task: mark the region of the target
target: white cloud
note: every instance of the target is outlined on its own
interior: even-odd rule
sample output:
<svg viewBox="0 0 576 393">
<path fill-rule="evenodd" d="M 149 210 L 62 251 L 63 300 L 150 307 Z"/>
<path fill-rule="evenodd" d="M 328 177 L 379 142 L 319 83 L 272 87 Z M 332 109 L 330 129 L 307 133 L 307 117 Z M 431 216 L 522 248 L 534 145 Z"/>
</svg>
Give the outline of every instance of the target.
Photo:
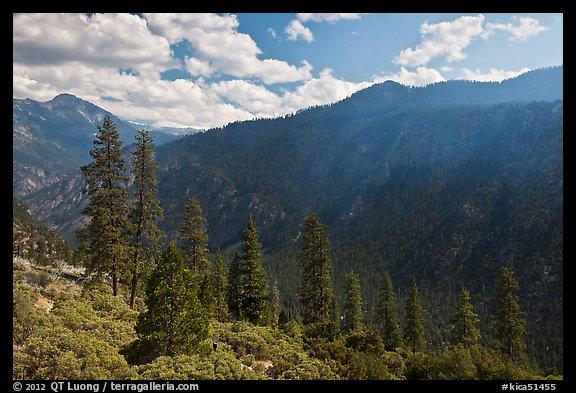
<svg viewBox="0 0 576 393">
<path fill-rule="evenodd" d="M 400 71 L 394 74 L 385 75 L 374 78 L 374 82 L 378 83 L 390 80 L 394 81 L 407 86 L 421 86 L 433 83 L 445 81 L 445 79 L 437 70 L 424 67 L 417 67 L 415 72 L 408 71 L 405 67 L 401 67 Z"/>
<path fill-rule="evenodd" d="M 213 84 L 210 88 L 211 91 L 217 94 L 226 100 L 234 102 L 238 104 L 245 109 L 257 116 L 264 116 L 277 115 L 281 114 L 281 99 L 275 94 L 263 87 L 244 80 L 236 80 L 224 81 Z"/>
<path fill-rule="evenodd" d="M 463 51 L 471 42 L 474 38 L 481 35 L 484 31 L 482 25 L 484 18 L 483 14 L 476 16 L 463 16 L 450 22 L 443 22 L 436 24 L 429 24 L 425 21 L 420 27 L 420 32 L 424 38 L 421 44 L 416 47 L 416 49 L 409 48 L 402 50 L 395 60 L 398 65 L 415 67 L 422 66 L 426 64 L 435 57 L 444 56 L 448 62 L 452 62 L 466 58 L 466 54 Z"/>
<path fill-rule="evenodd" d="M 373 83 L 367 82 L 355 83 L 335 78 L 332 74 L 332 69 L 324 69 L 320 74 L 318 78 L 311 79 L 299 86 L 292 92 L 286 92 L 282 97 L 283 108 L 286 113 L 293 112 L 301 108 L 318 105 L 326 104 L 344 99 L 360 89 L 370 86 Z"/>
<path fill-rule="evenodd" d="M 494 31 L 499 30 L 507 31 L 511 33 L 510 41 L 518 41 L 522 42 L 527 40 L 529 38 L 549 29 L 548 28 L 539 24 L 538 20 L 528 17 L 513 17 L 514 20 L 518 20 L 519 24 L 515 26 L 511 23 L 486 23 L 486 31 L 484 35 L 485 38 L 491 35 Z"/>
<path fill-rule="evenodd" d="M 292 20 L 289 24 L 285 29 L 287 35 L 287 39 L 291 41 L 296 41 L 302 39 L 308 42 L 314 42 L 314 37 L 310 29 L 304 26 L 300 21 L 296 20 Z"/>
<path fill-rule="evenodd" d="M 365 14 L 359 13 L 297 13 L 297 19 L 303 22 L 309 22 L 307 21 L 318 22 L 323 22 L 334 23 L 341 20 L 357 20 L 361 18 Z"/>
<path fill-rule="evenodd" d="M 270 26 L 267 30 L 268 34 L 269 32 L 273 38 L 277 40 L 278 38 L 278 36 L 275 30 L 271 27 Z"/>
<path fill-rule="evenodd" d="M 35 65 L 62 63 L 75 61 L 96 66 L 120 68 L 133 68 L 140 73 L 159 73 L 178 64 L 171 56 L 168 40 L 150 33 L 147 28 L 146 22 L 137 16 L 128 14 L 95 14 L 90 17 L 83 14 L 14 14 L 13 19 L 13 59 L 15 63 L 37 64 Z"/>
<path fill-rule="evenodd" d="M 236 31 L 239 24 L 236 15 L 192 14 L 144 14 L 152 30 L 168 38 L 171 43 L 177 43 L 185 39 L 191 44 L 199 61 L 210 63 L 211 70 L 239 78 L 257 78 L 266 84 L 302 81 L 310 78 L 311 65 L 304 63 L 300 68 L 276 59 L 258 59 L 262 52 L 250 36 Z"/>
<path fill-rule="evenodd" d="M 191 75 L 196 76 L 210 76 L 214 71 L 210 65 L 209 62 L 200 60 L 192 57 L 188 57 L 185 61 L 187 70 Z"/>
<path fill-rule="evenodd" d="M 312 31 L 307 27 L 302 24 L 302 22 L 326 22 L 333 24 L 342 20 L 357 20 L 366 14 L 358 13 L 297 13 L 297 19 L 292 20 L 285 28 L 285 32 L 289 41 L 296 41 L 300 39 L 310 42 L 314 42 L 314 37 Z"/>
<path fill-rule="evenodd" d="M 515 77 L 531 70 L 525 67 L 518 71 L 508 71 L 500 69 L 490 68 L 489 72 L 483 73 L 478 69 L 472 70 L 465 68 L 462 69 L 463 79 L 479 81 L 484 82 L 492 81 L 499 82 L 503 80 Z"/>
</svg>

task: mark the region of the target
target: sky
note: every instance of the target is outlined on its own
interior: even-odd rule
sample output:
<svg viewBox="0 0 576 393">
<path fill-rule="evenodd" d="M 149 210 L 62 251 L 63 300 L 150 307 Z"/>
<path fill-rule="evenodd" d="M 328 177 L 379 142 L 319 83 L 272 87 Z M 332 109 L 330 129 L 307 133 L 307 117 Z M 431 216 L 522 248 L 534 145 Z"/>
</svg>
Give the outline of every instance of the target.
<svg viewBox="0 0 576 393">
<path fill-rule="evenodd" d="M 304 13 L 210 14 L 206 13 L 84 14 L 13 14 L 13 98 L 47 101 L 62 93 L 69 93 L 101 107 L 125 120 L 151 127 L 187 127 L 205 129 L 222 126 L 234 121 L 281 116 L 305 108 L 339 101 L 359 90 L 389 79 L 412 87 L 454 79 L 501 81 L 531 70 L 563 64 L 563 14 L 532 14 L 340 13 Z"/>
</svg>

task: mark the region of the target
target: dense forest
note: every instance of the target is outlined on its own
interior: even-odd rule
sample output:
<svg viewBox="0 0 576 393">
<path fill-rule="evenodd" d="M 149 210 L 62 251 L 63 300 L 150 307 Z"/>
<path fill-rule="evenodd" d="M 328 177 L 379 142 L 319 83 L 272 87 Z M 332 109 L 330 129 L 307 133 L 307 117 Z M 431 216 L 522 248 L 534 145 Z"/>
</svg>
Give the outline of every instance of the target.
<svg viewBox="0 0 576 393">
<path fill-rule="evenodd" d="M 350 264 L 341 284 L 335 279 L 334 249 L 339 247 L 320 215 L 310 211 L 300 225 L 302 232 L 295 241 L 289 238 L 298 276 L 293 307 L 286 307 L 280 297 L 281 269 L 273 269 L 287 253 L 275 260 L 273 252 L 266 256 L 257 217 L 247 208 L 237 247 L 211 252 L 205 208 L 197 197 L 188 196 L 175 236 L 158 226 L 165 215 L 152 136 L 146 131 L 139 131 L 127 162 L 114 121 L 107 116 L 99 128 L 90 154 L 92 161 L 80 168 L 86 179 L 87 204 L 82 214 L 90 219 L 78 235 L 81 244 L 68 262 L 78 265 L 75 269 L 59 260 L 51 262 L 29 253 L 26 260 L 16 255 L 13 265 L 13 379 L 492 379 L 561 379 L 557 370 L 543 367 L 526 350 L 529 327 L 514 266 L 500 265 L 479 304 L 466 288 L 474 283 L 461 279 L 452 283 L 455 297 L 446 299 L 446 293 L 428 285 L 426 298 L 414 270 L 409 285 L 399 286 L 387 269 L 376 277 L 376 295 L 372 298 L 364 296 L 365 279 Z M 442 309 L 448 319 L 439 321 L 434 307 Z"/>
<path fill-rule="evenodd" d="M 62 238 L 59 234 L 46 228 L 31 216 L 29 209 L 24 203 L 13 196 L 13 255 L 33 260 L 37 263 L 47 265 L 59 260 L 71 263 L 73 260 L 73 253 L 72 248 L 66 240 Z"/>
</svg>

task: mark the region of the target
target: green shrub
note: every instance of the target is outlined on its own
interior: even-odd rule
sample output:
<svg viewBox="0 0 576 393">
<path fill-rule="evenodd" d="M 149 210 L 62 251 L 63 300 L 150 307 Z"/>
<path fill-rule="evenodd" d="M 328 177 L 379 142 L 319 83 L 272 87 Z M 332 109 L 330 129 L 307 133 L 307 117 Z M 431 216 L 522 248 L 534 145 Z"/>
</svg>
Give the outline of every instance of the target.
<svg viewBox="0 0 576 393">
<path fill-rule="evenodd" d="M 405 363 L 406 370 L 405 373 L 406 379 L 411 380 L 427 380 L 434 379 L 435 373 L 437 370 L 437 355 L 419 352 L 415 352 L 413 353 L 409 353 Z"/>
</svg>

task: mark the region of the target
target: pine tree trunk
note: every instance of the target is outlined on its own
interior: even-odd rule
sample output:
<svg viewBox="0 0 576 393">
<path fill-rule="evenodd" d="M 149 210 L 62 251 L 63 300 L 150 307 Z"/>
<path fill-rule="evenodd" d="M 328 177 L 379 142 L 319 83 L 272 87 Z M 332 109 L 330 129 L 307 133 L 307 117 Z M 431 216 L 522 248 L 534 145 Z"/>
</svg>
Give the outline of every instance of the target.
<svg viewBox="0 0 576 393">
<path fill-rule="evenodd" d="M 118 278 L 116 270 L 116 266 L 113 266 L 112 271 L 112 280 L 113 292 L 113 296 L 117 297 L 118 295 Z"/>
<path fill-rule="evenodd" d="M 135 253 L 134 260 L 133 271 L 131 283 L 131 292 L 130 303 L 129 305 L 132 310 L 134 310 L 135 300 L 137 287 L 138 277 L 138 272 L 139 254 L 137 250 Z"/>
</svg>

